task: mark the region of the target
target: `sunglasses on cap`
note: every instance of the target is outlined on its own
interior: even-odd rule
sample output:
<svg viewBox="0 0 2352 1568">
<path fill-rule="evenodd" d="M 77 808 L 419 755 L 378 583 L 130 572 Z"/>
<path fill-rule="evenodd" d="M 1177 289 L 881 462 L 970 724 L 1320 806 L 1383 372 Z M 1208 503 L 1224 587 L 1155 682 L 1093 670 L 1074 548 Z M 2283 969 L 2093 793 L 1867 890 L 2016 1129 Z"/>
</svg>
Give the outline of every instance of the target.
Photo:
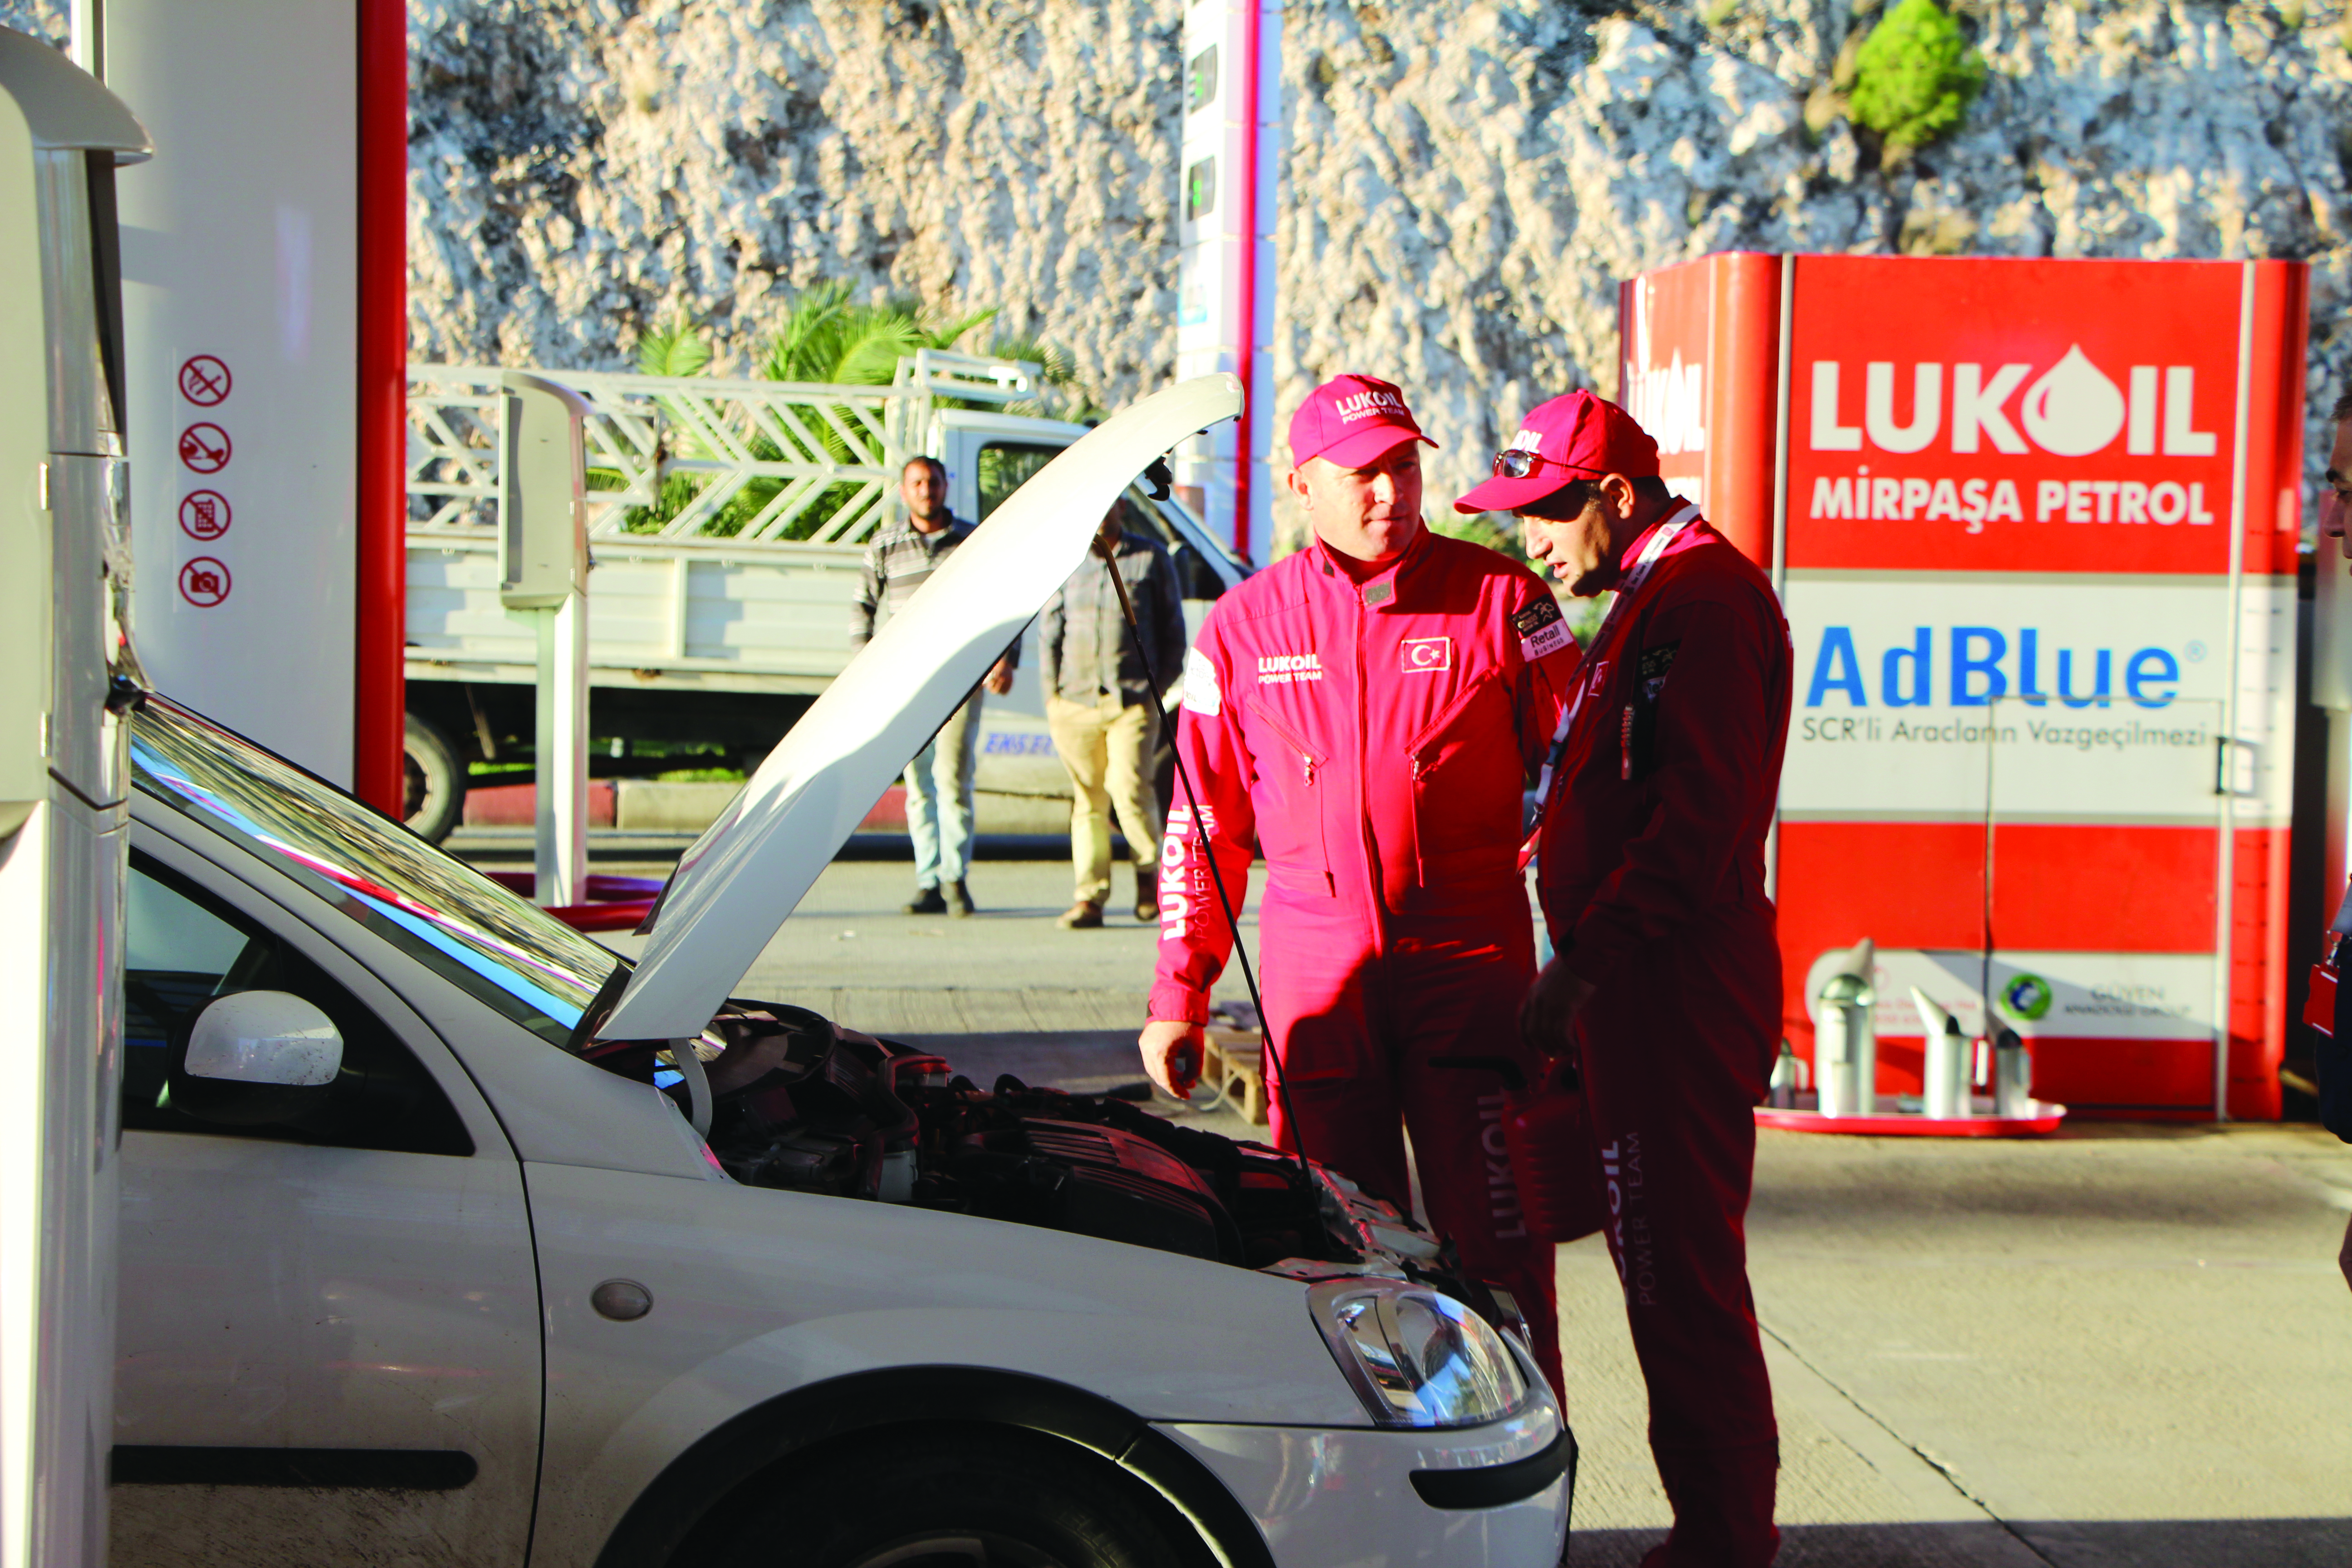
<svg viewBox="0 0 2352 1568">
<path fill-rule="evenodd" d="M 1493 460 L 1492 472 L 1496 478 L 1525 479 L 1540 467 L 1550 467 L 1563 469 L 1573 475 L 1592 477 L 1592 470 L 1545 457 L 1535 451 L 1518 448 L 1497 451 Z"/>
</svg>

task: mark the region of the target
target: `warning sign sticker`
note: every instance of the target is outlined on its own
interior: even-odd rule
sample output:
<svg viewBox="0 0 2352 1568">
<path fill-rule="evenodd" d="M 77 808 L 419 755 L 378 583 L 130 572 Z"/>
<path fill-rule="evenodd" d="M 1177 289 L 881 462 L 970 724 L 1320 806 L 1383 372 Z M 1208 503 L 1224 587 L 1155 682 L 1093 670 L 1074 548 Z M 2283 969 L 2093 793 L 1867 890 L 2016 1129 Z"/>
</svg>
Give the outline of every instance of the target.
<svg viewBox="0 0 2352 1568">
<path fill-rule="evenodd" d="M 190 538 L 205 542 L 218 539 L 227 531 L 232 519 L 231 506 L 226 498 L 213 489 L 199 489 L 184 497 L 178 506 L 178 521 L 183 531 Z"/>
<path fill-rule="evenodd" d="M 176 583 L 180 595 L 187 603 L 200 608 L 215 607 L 224 602 L 231 593 L 232 580 L 228 567 L 215 557 L 197 556 L 182 564 Z"/>
<path fill-rule="evenodd" d="M 202 422 L 187 426 L 180 437 L 177 445 L 178 455 L 185 468 L 201 474 L 215 474 L 227 467 L 232 456 L 233 447 L 227 433 L 215 424 Z"/>
<path fill-rule="evenodd" d="M 199 406 L 215 406 L 225 401 L 232 389 L 233 380 L 228 368 L 223 361 L 214 355 L 201 354 L 191 357 L 180 367 L 177 382 L 180 394 L 187 402 Z"/>
</svg>

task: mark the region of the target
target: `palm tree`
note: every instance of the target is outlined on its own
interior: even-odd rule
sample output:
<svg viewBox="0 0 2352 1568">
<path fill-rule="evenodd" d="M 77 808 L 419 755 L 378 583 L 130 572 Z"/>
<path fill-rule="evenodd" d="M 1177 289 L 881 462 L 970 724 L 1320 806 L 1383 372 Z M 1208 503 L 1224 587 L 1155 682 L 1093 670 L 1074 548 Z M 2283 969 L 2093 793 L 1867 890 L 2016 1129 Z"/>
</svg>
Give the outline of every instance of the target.
<svg viewBox="0 0 2352 1568">
<path fill-rule="evenodd" d="M 954 319 L 933 319 L 919 301 L 898 297 L 866 306 L 851 303 L 851 286 L 844 279 L 813 286 L 798 296 L 761 365 L 760 374 L 772 380 L 824 384 L 890 384 L 900 358 L 924 348 L 945 351 L 999 313 L 993 307 Z"/>
<path fill-rule="evenodd" d="M 756 369 L 761 379 L 815 385 L 888 385 L 901 358 L 922 349 L 947 351 L 996 317 L 995 306 L 957 317 L 935 316 L 919 300 L 897 296 L 876 303 L 856 304 L 846 279 L 815 285 L 796 296 Z M 649 375 L 686 376 L 702 374 L 712 359 L 711 348 L 694 327 L 682 320 L 646 332 L 639 342 L 639 369 Z M 1065 404 L 1059 416 L 1076 419 L 1100 413 L 1075 386 L 1075 368 L 1069 355 L 1032 338 L 996 338 L 982 351 L 991 356 L 1035 362 L 1047 389 L 1070 389 L 1051 401 Z M 701 530 L 707 535 L 733 536 L 761 511 L 782 486 L 777 479 L 754 479 L 745 484 Z M 632 531 L 658 531 L 709 481 L 679 474 L 665 480 L 657 505 L 634 510 L 625 526 Z M 857 494 L 859 487 L 847 482 L 828 487 L 793 519 L 784 537 L 808 538 Z M 817 416 L 804 422 L 823 446 L 825 459 L 845 463 L 874 462 L 879 453 L 854 451 L 832 422 Z M 762 436 L 751 445 L 754 458 L 772 462 L 786 456 L 772 439 Z M 1007 405 L 1006 413 L 1046 416 L 1046 396 Z M 852 424 L 845 410 L 835 411 L 843 425 Z"/>
<path fill-rule="evenodd" d="M 688 376 L 699 374 L 709 365 L 713 353 L 691 324 L 680 317 L 669 326 L 648 331 L 641 337 L 638 349 L 638 367 L 640 374 L 666 376 Z"/>
</svg>

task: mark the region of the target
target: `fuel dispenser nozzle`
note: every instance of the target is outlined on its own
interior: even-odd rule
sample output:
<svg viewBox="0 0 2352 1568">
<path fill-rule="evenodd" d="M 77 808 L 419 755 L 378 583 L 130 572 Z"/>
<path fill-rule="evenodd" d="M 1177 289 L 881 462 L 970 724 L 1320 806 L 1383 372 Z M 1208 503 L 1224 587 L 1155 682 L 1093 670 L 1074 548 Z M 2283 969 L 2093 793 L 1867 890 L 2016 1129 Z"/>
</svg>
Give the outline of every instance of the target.
<svg viewBox="0 0 2352 1568">
<path fill-rule="evenodd" d="M 1924 1114 L 1932 1119 L 1948 1120 L 1970 1114 L 1969 1082 L 1971 1052 L 1969 1042 L 1956 1016 L 1931 999 L 1915 984 L 1910 993 L 1926 1037 L 1923 1072 Z"/>
<path fill-rule="evenodd" d="M 2031 1114 L 2031 1058 L 2023 1041 L 2014 1030 L 2003 1026 L 1994 1038 L 1991 1088 L 1995 1115 L 2005 1118 L 2021 1118 Z"/>
<path fill-rule="evenodd" d="M 1874 1017 L 1876 1000 L 1872 980 L 1874 964 L 1874 943 L 1865 937 L 1845 954 L 1819 991 L 1814 1070 L 1818 1112 L 1830 1117 L 1874 1114 L 1877 1109 Z"/>
</svg>

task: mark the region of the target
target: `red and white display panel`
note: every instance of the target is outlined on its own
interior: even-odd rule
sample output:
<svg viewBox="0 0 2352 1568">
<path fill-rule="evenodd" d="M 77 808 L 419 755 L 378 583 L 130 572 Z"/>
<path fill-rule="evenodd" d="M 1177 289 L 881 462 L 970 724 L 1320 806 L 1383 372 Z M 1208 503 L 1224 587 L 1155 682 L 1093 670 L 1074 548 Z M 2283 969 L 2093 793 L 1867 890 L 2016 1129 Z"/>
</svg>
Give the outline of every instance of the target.
<svg viewBox="0 0 2352 1568">
<path fill-rule="evenodd" d="M 1870 936 L 1877 945 L 1881 1094 L 1916 1092 L 1922 1043 L 1908 991 L 1915 984 L 1977 1029 L 2006 1024 L 2032 1042 L 2038 1096 L 2113 1114 L 2276 1116 L 2284 1033 L 2284 908 L 2293 738 L 2294 584 L 2305 273 L 2291 264 L 1810 257 L 1710 258 L 1662 275 L 1736 276 L 1752 319 L 1769 289 L 1777 312 L 1772 351 L 1710 400 L 1754 433 L 1771 429 L 1773 525 L 1749 551 L 1775 570 L 1790 621 L 1797 681 L 1776 851 L 1790 1038 L 1808 1055 L 1813 972 L 1826 952 Z M 1649 363 L 1704 339 L 1704 323 L 1654 315 L 1641 325 Z"/>
<path fill-rule="evenodd" d="M 111 0 L 97 14 L 105 78 L 152 129 L 157 155 L 120 178 L 131 515 L 136 544 L 135 637 L 146 673 L 160 688 L 396 815 L 403 809 L 404 310 L 405 11 L 397 0 L 248 0 L 233 7 L 155 0 Z"/>
</svg>

